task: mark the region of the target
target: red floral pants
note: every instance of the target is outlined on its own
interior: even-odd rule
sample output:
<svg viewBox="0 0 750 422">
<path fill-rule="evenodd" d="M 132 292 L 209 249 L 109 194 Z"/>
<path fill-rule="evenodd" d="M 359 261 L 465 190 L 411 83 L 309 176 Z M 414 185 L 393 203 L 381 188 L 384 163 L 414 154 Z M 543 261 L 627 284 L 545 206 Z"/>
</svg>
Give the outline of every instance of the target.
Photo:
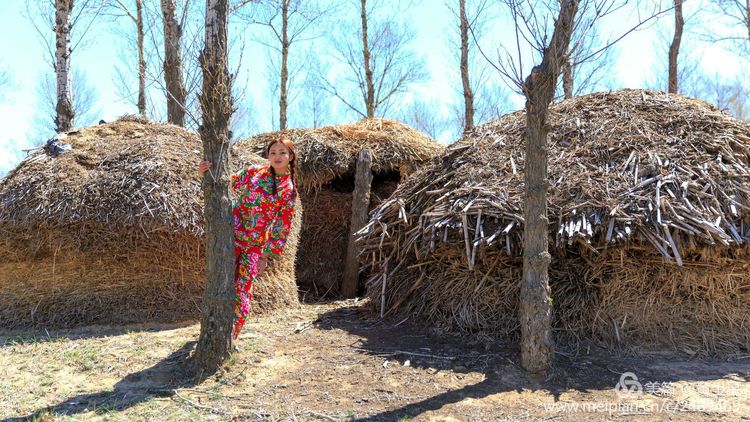
<svg viewBox="0 0 750 422">
<path fill-rule="evenodd" d="M 259 250 L 255 250 L 243 251 L 239 248 L 235 247 L 236 262 L 235 277 L 235 305 L 233 319 L 233 339 L 237 339 L 243 327 L 250 312 L 250 302 L 252 298 L 252 289 L 253 283 L 258 274 L 258 270 L 257 263 L 261 255 Z"/>
</svg>

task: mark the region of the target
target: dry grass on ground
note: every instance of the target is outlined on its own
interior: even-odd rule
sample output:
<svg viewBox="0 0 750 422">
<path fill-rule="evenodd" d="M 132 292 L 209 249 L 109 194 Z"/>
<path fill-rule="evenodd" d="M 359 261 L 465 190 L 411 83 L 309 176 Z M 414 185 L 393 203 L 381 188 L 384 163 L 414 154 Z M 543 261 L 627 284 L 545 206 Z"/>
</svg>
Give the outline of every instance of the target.
<svg viewBox="0 0 750 422">
<path fill-rule="evenodd" d="M 459 337 L 431 329 L 422 329 L 405 322 L 374 319 L 362 302 L 349 301 L 323 305 L 303 305 L 300 309 L 263 316 L 251 322 L 226 370 L 198 385 L 182 375 L 181 366 L 198 336 L 198 324 L 95 327 L 49 332 L 0 332 L 0 419 L 30 418 L 38 420 L 158 420 L 162 421 L 223 420 L 419 421 L 496 420 L 553 420 L 557 421 L 602 420 L 650 421 L 655 420 L 705 421 L 750 420 L 750 356 L 720 361 L 694 360 L 686 355 L 656 354 L 637 356 L 614 356 L 599 349 L 560 352 L 555 368 L 543 381 L 530 378 L 519 368 L 515 344 L 507 345 L 487 339 Z M 635 372 L 645 389 L 641 395 L 618 395 L 614 388 L 623 372 Z"/>
</svg>

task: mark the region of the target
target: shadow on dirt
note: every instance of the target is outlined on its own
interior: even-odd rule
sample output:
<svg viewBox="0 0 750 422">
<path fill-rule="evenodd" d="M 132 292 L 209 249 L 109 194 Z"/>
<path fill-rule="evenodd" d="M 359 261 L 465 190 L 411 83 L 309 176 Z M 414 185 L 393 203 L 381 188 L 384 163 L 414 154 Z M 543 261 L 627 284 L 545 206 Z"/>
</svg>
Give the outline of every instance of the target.
<svg viewBox="0 0 750 422">
<path fill-rule="evenodd" d="M 87 412 L 94 411 L 99 414 L 123 410 L 156 397 L 166 397 L 174 395 L 177 388 L 188 388 L 197 384 L 190 368 L 191 363 L 188 358 L 195 345 L 196 341 L 189 341 L 170 355 L 153 366 L 137 372 L 131 373 L 115 384 L 114 390 L 80 395 L 68 399 L 56 405 L 41 409 L 28 416 L 6 419 L 2 422 L 45 420 L 44 415 L 65 415 L 69 416 Z"/>
<path fill-rule="evenodd" d="M 350 346 L 358 352 L 381 357 L 392 362 L 433 371 L 444 370 L 459 373 L 478 372 L 484 375 L 482 382 L 442 393 L 401 407 L 358 419 L 364 421 L 390 421 L 416 417 L 423 413 L 468 399 L 479 399 L 507 391 L 546 391 L 558 402 L 562 393 L 573 391 L 583 393 L 615 389 L 625 373 L 633 373 L 642 386 L 665 386 L 678 381 L 705 381 L 729 377 L 750 383 L 750 359 L 730 361 L 692 359 L 686 355 L 663 353 L 634 356 L 619 355 L 607 350 L 593 347 L 578 354 L 562 352 L 556 353 L 554 366 L 545 377 L 537 378 L 521 369 L 517 342 L 506 343 L 486 337 L 453 334 L 436 328 L 422 327 L 403 321 L 381 320 L 365 306 L 351 306 L 333 310 L 323 314 L 314 323 L 320 329 L 340 329 L 361 337 L 360 342 Z M 631 386 L 634 379 L 626 377 L 624 385 Z"/>
</svg>

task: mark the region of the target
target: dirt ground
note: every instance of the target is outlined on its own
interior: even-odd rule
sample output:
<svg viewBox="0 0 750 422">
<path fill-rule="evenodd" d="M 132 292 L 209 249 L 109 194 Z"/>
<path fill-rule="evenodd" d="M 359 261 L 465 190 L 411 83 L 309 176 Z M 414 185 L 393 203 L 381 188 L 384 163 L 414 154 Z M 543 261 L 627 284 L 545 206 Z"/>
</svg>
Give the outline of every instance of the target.
<svg viewBox="0 0 750 422">
<path fill-rule="evenodd" d="M 636 421 L 719 421 L 750 420 L 750 355 L 711 360 L 670 353 L 630 355 L 597 349 L 557 352 L 555 367 L 544 379 L 532 379 L 519 367 L 517 344 L 504 344 L 484 338 L 459 336 L 411 325 L 410 321 L 382 321 L 369 312 L 364 301 L 345 301 L 322 305 L 304 305 L 300 308 L 253 319 L 248 325 L 226 370 L 198 384 L 185 375 L 184 366 L 198 336 L 199 324 L 94 327 L 52 332 L 0 332 L 0 420 L 181 420 L 460 421 L 615 420 Z"/>
</svg>

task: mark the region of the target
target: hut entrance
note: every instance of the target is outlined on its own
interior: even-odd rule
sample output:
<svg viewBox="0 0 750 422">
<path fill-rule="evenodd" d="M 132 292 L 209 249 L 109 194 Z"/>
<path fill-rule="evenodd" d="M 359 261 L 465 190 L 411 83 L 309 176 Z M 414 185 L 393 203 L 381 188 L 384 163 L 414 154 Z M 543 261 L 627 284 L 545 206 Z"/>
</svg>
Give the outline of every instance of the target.
<svg viewBox="0 0 750 422">
<path fill-rule="evenodd" d="M 340 293 L 340 287 L 345 263 L 352 206 L 352 194 L 355 183 L 354 172 L 349 172 L 333 179 L 318 190 L 307 192 L 301 192 L 301 199 L 307 211 L 303 215 L 303 224 L 297 260 L 297 279 L 302 299 L 308 301 L 337 297 Z M 402 176 L 398 171 L 374 172 L 371 187 L 369 210 L 373 209 L 394 192 Z"/>
</svg>

